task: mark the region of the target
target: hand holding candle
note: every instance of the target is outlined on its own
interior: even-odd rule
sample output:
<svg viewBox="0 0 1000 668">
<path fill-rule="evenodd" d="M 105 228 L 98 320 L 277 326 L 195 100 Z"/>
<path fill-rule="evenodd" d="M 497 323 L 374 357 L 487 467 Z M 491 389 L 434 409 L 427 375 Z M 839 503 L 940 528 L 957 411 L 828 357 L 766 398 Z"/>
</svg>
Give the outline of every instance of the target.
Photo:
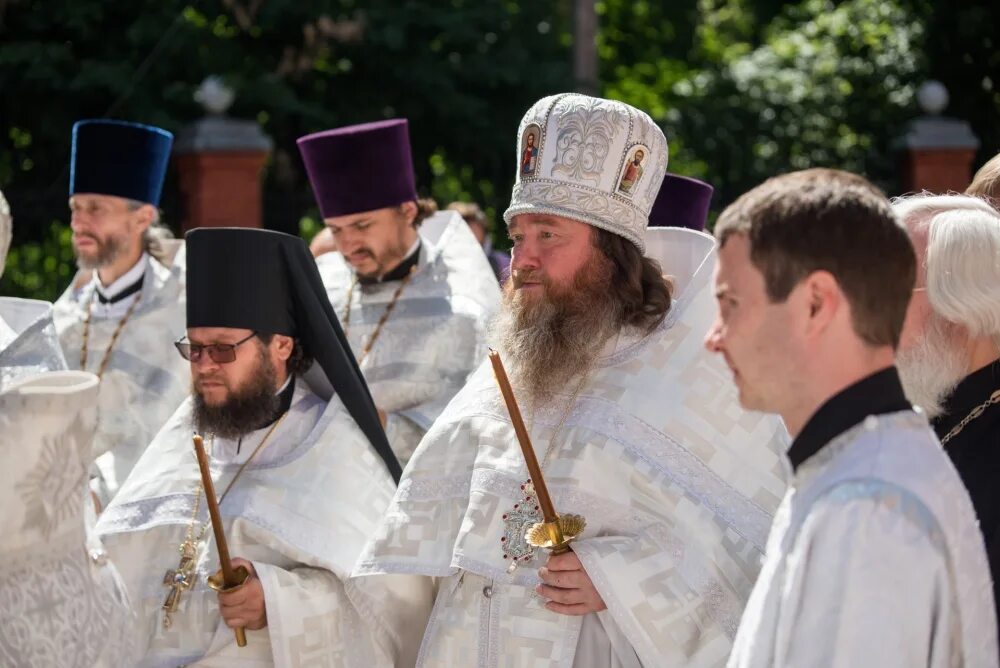
<svg viewBox="0 0 1000 668">
<path fill-rule="evenodd" d="M 194 435 L 193 441 L 202 479 L 202 483 L 208 508 L 220 561 L 221 573 L 209 578 L 209 586 L 218 591 L 225 591 L 238 587 L 244 583 L 249 576 L 249 572 L 244 567 L 234 570 L 231 562 L 220 512 L 203 440 L 200 435 Z M 246 646 L 245 628 L 234 628 L 236 640 L 239 647 Z M 221 578 L 216 577 L 221 574 Z"/>
</svg>

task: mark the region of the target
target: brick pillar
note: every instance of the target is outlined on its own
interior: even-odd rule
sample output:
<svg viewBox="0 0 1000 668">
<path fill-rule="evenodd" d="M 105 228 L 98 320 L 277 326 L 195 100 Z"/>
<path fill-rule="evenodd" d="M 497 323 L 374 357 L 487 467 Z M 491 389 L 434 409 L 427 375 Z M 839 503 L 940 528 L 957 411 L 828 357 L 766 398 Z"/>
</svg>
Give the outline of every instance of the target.
<svg viewBox="0 0 1000 668">
<path fill-rule="evenodd" d="M 262 203 L 261 180 L 262 170 L 271 148 L 271 141 L 255 122 L 235 120 L 219 116 L 211 116 L 200 120 L 181 130 L 174 149 L 179 177 L 179 186 L 184 203 L 184 218 L 182 226 L 184 231 L 199 227 L 238 226 L 262 228 Z"/>
<path fill-rule="evenodd" d="M 910 149 L 905 156 L 903 168 L 903 181 L 906 192 L 925 190 L 935 193 L 942 194 L 950 191 L 963 192 L 971 181 L 972 165 L 976 152 L 975 148 L 963 149 Z"/>
<path fill-rule="evenodd" d="M 896 146 L 900 149 L 901 182 L 905 192 L 925 190 L 940 194 L 950 191 L 963 192 L 971 180 L 973 160 L 980 143 L 968 123 L 962 120 L 940 116 L 948 101 L 947 91 L 941 83 L 932 81 L 924 84 L 918 92 L 918 101 L 926 115 L 911 121 Z"/>
</svg>

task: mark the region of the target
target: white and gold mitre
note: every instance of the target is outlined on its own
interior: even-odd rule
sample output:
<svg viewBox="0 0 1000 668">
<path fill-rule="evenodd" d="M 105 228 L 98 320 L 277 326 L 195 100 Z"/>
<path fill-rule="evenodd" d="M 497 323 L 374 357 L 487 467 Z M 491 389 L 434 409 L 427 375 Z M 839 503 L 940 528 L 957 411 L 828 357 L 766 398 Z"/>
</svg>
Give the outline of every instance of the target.
<svg viewBox="0 0 1000 668">
<path fill-rule="evenodd" d="M 517 173 L 510 206 L 503 215 L 508 225 L 514 216 L 527 213 L 551 214 L 578 220 L 625 237 L 644 251 L 644 235 L 650 212 L 666 171 L 668 156 L 667 141 L 662 131 L 646 113 L 624 103 L 572 93 L 545 97 L 528 109 L 519 126 L 517 148 Z"/>
</svg>

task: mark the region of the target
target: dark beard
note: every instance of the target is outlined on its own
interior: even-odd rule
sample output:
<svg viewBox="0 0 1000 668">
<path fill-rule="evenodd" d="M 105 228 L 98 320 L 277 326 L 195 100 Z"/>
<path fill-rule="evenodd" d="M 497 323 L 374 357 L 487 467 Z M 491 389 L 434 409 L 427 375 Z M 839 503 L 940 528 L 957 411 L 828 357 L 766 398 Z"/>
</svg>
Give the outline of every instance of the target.
<svg viewBox="0 0 1000 668">
<path fill-rule="evenodd" d="M 355 270 L 360 280 L 371 282 L 377 281 L 400 265 L 407 259 L 410 246 L 405 244 L 401 239 L 396 239 L 389 247 L 385 253 L 380 258 L 376 257 L 372 251 L 368 249 L 365 250 L 376 263 L 376 268 L 373 272 L 363 273 Z"/>
<path fill-rule="evenodd" d="M 578 272 L 570 289 L 558 289 L 545 281 L 544 293 L 537 299 L 527 299 L 514 288 L 524 277 L 512 277 L 504 287 L 503 307 L 493 323 L 498 346 L 509 366 L 512 383 L 528 394 L 527 399 L 536 404 L 546 402 L 593 363 L 606 341 L 620 330 L 622 325 L 622 308 L 609 296 L 610 262 L 596 250 L 593 259 Z"/>
<path fill-rule="evenodd" d="M 251 374 L 246 385 L 231 392 L 226 402 L 219 406 L 210 406 L 204 403 L 203 396 L 193 388 L 194 414 L 195 423 L 200 433 L 211 433 L 221 438 L 234 440 L 273 422 L 281 407 L 281 398 L 276 394 L 277 386 L 276 372 L 268 359 L 261 353 L 258 358 L 258 368 Z"/>
</svg>

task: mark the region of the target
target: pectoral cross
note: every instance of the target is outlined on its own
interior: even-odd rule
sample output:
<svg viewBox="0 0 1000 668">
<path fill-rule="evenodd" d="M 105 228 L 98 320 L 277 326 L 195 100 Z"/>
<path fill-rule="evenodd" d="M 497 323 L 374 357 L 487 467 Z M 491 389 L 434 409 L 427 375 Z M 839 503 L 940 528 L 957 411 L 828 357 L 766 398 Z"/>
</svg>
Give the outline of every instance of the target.
<svg viewBox="0 0 1000 668">
<path fill-rule="evenodd" d="M 164 613 L 163 627 L 169 629 L 171 625 L 171 616 L 178 608 L 182 593 L 193 586 L 194 582 L 195 558 L 196 551 L 194 541 L 186 540 L 180 547 L 181 557 L 177 568 L 166 572 L 163 581 L 163 585 L 171 588 L 162 606 Z"/>
</svg>

